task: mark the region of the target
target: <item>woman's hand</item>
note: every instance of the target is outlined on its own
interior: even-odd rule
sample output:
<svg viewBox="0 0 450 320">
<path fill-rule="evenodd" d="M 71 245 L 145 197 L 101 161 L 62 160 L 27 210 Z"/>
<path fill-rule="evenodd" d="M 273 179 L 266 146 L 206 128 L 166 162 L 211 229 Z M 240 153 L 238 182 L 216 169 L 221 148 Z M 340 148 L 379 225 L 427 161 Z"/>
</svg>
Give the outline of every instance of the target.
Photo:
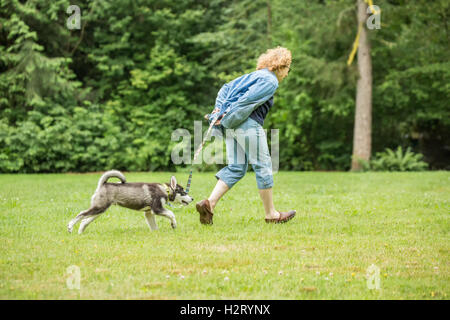
<svg viewBox="0 0 450 320">
<path fill-rule="evenodd" d="M 207 120 L 209 120 L 210 116 L 214 115 L 214 114 L 219 112 L 220 110 L 217 108 L 215 108 L 211 114 L 207 114 L 203 117 Z M 223 114 L 216 120 L 215 125 L 220 125 L 220 122 L 222 118 L 223 118 L 226 113 Z"/>
</svg>

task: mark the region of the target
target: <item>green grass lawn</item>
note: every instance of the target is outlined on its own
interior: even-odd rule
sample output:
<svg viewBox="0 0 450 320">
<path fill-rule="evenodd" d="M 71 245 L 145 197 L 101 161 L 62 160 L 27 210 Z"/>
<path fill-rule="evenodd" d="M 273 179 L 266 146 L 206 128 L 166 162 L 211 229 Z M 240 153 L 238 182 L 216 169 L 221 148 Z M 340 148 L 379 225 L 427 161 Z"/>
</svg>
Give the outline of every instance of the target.
<svg viewBox="0 0 450 320">
<path fill-rule="evenodd" d="M 112 207 L 88 227 L 82 235 L 67 233 L 66 224 L 80 211 L 88 207 L 100 174 L 10 175 L 0 175 L 0 299 L 307 299 L 448 299 L 450 294 L 449 224 L 450 204 L 450 172 L 400 173 L 369 173 L 281 172 L 275 175 L 274 199 L 278 210 L 297 209 L 297 216 L 287 224 L 265 224 L 263 207 L 257 191 L 254 173 L 251 172 L 231 190 L 217 206 L 213 226 L 201 226 L 194 205 L 174 209 L 179 227 L 173 231 L 167 218 L 157 217 L 159 231 L 150 232 L 142 212 Z M 212 173 L 194 173 L 191 194 L 197 201 L 209 195 L 216 181 Z M 169 182 L 170 173 L 126 173 L 129 182 Z M 68 289 L 66 282 L 69 276 L 66 269 L 72 265 L 79 266 L 81 274 L 81 290 Z M 366 271 L 374 263 L 380 270 L 380 289 L 368 289 Z M 181 173 L 176 175 L 181 184 L 186 184 L 187 174 Z"/>
</svg>

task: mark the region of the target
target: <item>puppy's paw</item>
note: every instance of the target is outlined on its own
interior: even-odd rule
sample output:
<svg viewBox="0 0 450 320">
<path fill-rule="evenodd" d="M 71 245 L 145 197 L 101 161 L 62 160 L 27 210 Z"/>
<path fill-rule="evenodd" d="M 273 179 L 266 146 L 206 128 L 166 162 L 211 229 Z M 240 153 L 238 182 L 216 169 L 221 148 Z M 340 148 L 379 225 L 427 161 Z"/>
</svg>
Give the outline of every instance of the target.
<svg viewBox="0 0 450 320">
<path fill-rule="evenodd" d="M 69 233 L 72 233 L 73 229 L 73 227 L 70 222 L 67 226 L 67 229 Z"/>
<path fill-rule="evenodd" d="M 171 223 L 171 227 L 174 229 L 176 229 L 177 225 L 176 221 L 172 221 Z"/>
</svg>

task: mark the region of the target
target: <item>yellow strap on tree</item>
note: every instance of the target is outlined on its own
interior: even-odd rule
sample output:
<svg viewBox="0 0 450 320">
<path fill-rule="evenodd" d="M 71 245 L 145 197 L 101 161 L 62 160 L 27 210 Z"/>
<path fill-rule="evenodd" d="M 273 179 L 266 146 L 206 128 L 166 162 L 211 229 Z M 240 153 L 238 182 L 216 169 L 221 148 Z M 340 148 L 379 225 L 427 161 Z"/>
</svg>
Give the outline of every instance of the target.
<svg viewBox="0 0 450 320">
<path fill-rule="evenodd" d="M 375 14 L 380 14 L 381 10 L 381 9 L 378 11 L 375 10 L 373 6 L 373 1 L 371 0 L 365 0 L 365 2 L 369 5 L 369 9 L 370 8 L 372 13 Z"/>
<path fill-rule="evenodd" d="M 348 66 L 350 66 L 353 60 L 358 48 L 359 43 L 359 39 L 362 27 L 362 23 L 360 23 L 358 30 L 358 32 L 353 44 L 353 48 L 349 56 L 347 63 Z M 364 0 L 369 6 L 370 9 L 373 14 L 380 14 L 381 10 L 378 11 L 377 12 L 373 6 L 373 1 L 371 0 Z"/>
<path fill-rule="evenodd" d="M 350 54 L 347 63 L 348 66 L 350 66 L 352 62 L 357 51 L 358 46 L 359 44 L 359 40 L 362 27 L 362 23 L 359 24 L 358 32 L 354 41 L 353 46 L 352 52 Z"/>
</svg>

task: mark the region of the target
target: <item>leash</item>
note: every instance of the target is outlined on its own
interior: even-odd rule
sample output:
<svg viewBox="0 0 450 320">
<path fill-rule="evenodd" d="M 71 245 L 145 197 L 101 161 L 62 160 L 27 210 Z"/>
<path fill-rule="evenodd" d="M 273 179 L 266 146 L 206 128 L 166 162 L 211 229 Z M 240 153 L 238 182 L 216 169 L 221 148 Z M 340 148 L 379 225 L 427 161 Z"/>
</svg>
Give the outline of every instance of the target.
<svg viewBox="0 0 450 320">
<path fill-rule="evenodd" d="M 190 171 L 186 189 L 186 193 L 189 194 L 190 187 L 192 178 L 193 170 L 193 164 L 198 156 L 200 152 L 205 144 L 206 140 L 212 129 L 215 123 L 219 117 L 220 116 L 222 115 L 219 111 L 216 116 L 217 117 L 214 117 L 211 123 L 205 136 L 204 137 L 202 142 L 195 153 L 194 156 Z"/>
</svg>

